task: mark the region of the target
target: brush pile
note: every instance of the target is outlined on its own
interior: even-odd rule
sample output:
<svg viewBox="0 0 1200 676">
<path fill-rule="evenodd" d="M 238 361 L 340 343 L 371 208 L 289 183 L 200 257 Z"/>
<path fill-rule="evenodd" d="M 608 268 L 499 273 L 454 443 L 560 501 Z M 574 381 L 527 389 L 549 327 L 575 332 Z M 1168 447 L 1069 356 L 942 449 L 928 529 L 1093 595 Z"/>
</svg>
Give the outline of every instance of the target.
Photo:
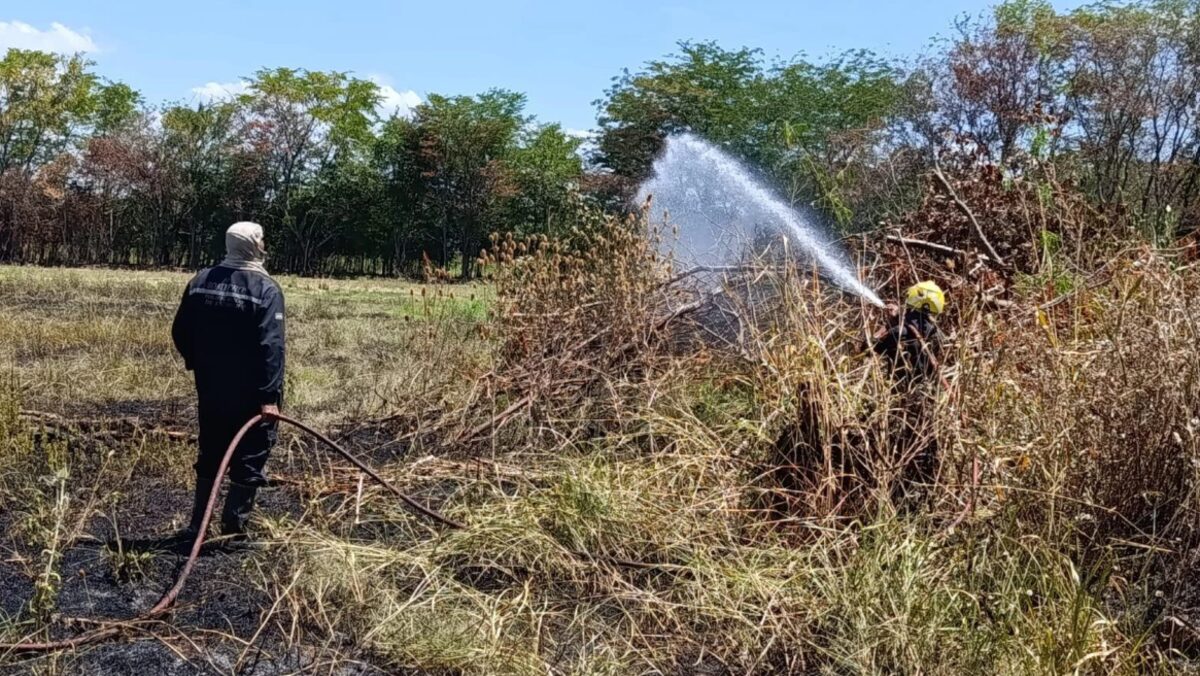
<svg viewBox="0 0 1200 676">
<path fill-rule="evenodd" d="M 645 382 L 663 355 L 666 322 L 685 296 L 668 283 L 668 266 L 657 258 L 655 241 L 646 237 L 644 219 L 637 215 L 621 219 L 594 218 L 562 238 L 494 236 L 492 249 L 483 253 L 481 265 L 496 267 L 494 321 L 490 329 L 499 339 L 494 370 L 481 381 L 475 402 L 505 404 L 495 416 L 463 437 L 467 441 L 500 429 L 516 418 L 539 422 L 588 420 L 594 427 L 586 432 L 591 435 L 619 427 L 624 400 L 631 385 Z"/>
<path fill-rule="evenodd" d="M 680 340 L 704 332 L 711 298 L 697 298 L 658 255 L 639 218 L 587 221 L 565 238 L 498 238 L 483 262 L 495 271 L 497 302 L 487 328 L 495 348 L 492 366 L 457 415 L 462 432 L 452 449 L 481 470 L 438 477 L 450 511 L 467 528 L 431 539 L 381 496 L 367 494 L 356 509 L 393 529 L 389 539 L 352 540 L 303 525 L 275 524 L 299 575 L 282 593 L 301 618 L 354 638 L 394 666 L 476 673 L 982 673 L 1174 671 L 1197 656 L 1200 592 L 1188 571 L 1197 556 L 1200 377 L 1195 317 L 1199 273 L 1144 245 L 1099 262 L 1067 226 L 1070 201 L 1042 213 L 1019 191 L 1004 216 L 1013 224 L 991 243 L 1006 264 L 971 273 L 961 262 L 887 243 L 878 250 L 877 282 L 898 285 L 929 273 L 952 288 L 943 367 L 936 381 L 902 383 L 866 348 L 881 319 L 792 265 L 749 263 L 719 274 L 719 311 L 726 323 L 719 340 Z M 957 207 L 924 223 L 923 236 L 947 238 L 979 260 L 981 247 L 949 237 L 970 237 L 969 215 Z M 978 217 L 1001 214 L 956 180 L 954 189 Z M 1029 232 L 1047 233 L 1032 244 L 1019 242 Z"/>
</svg>

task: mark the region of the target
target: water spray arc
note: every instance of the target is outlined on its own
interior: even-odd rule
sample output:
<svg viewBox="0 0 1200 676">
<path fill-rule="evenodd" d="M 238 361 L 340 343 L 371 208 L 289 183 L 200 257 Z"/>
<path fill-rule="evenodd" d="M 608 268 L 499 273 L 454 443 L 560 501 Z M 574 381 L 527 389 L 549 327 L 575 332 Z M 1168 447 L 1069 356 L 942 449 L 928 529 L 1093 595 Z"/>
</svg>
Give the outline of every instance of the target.
<svg viewBox="0 0 1200 676">
<path fill-rule="evenodd" d="M 884 305 L 876 294 L 859 280 L 844 255 L 799 213 L 777 196 L 738 161 L 714 145 L 690 133 L 680 133 L 668 137 L 663 155 L 654 163 L 654 175 L 641 186 L 638 197 L 641 202 L 652 196 L 654 213 L 669 213 L 668 225 L 678 227 L 679 239 L 665 244 L 676 261 L 689 265 L 719 265 L 731 263 L 754 242 L 758 233 L 765 232 L 785 241 L 810 258 L 820 271 L 841 288 L 879 306 Z"/>
</svg>

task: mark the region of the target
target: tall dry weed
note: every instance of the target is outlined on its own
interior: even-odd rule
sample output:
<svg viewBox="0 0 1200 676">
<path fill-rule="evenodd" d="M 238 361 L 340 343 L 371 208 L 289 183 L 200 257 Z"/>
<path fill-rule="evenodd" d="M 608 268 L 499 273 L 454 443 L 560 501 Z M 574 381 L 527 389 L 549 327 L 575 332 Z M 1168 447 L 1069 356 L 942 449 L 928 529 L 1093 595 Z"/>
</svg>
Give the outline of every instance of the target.
<svg viewBox="0 0 1200 676">
<path fill-rule="evenodd" d="M 558 429 L 591 434 L 618 426 L 623 393 L 630 383 L 643 382 L 663 346 L 660 331 L 673 299 L 667 280 L 668 267 L 658 257 L 655 241 L 646 235 L 644 218 L 637 216 L 592 220 L 563 238 L 506 236 L 493 238 L 493 249 L 484 252 L 482 264 L 494 267 L 496 295 L 493 329 L 499 341 L 494 371 L 483 379 L 479 398 L 500 411 L 492 422 L 497 429 L 516 416 L 552 424 L 558 420 L 571 421 Z M 477 433 L 495 431 L 487 423 Z"/>
<path fill-rule="evenodd" d="M 1162 255 L 1144 249 L 1110 262 L 1112 281 L 1101 288 L 1079 290 L 1064 302 L 986 318 L 966 341 L 961 367 L 962 401 L 956 412 L 962 421 L 962 446 L 978 448 L 986 457 L 997 500 L 1036 505 L 1043 518 L 1073 521 L 1084 531 L 1097 538 L 1136 538 L 1147 542 L 1192 531 L 1200 444 L 1197 438 L 1200 407 L 1200 359 L 1197 355 L 1197 280 L 1193 269 L 1177 270 Z"/>
</svg>

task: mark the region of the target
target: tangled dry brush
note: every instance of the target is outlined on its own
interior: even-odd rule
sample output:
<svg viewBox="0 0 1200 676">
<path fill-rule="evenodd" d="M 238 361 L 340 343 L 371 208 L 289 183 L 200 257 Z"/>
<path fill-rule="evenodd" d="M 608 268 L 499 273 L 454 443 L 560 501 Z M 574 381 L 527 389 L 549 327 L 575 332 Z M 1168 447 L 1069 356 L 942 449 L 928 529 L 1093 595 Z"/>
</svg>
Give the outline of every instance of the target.
<svg viewBox="0 0 1200 676">
<path fill-rule="evenodd" d="M 1200 592 L 1191 575 L 1197 556 L 1197 442 L 1200 363 L 1195 354 L 1198 273 L 1187 252 L 1143 245 L 1086 247 L 1063 224 L 1084 217 L 1070 200 L 1052 200 L 1042 212 L 997 205 L 1013 223 L 1020 212 L 1035 219 L 993 235 L 1005 265 L 992 264 L 970 228 L 937 230 L 950 216 L 866 241 L 859 254 L 878 288 L 898 287 L 915 276 L 938 278 L 950 291 L 955 310 L 945 317 L 941 373 L 929 382 L 901 381 L 865 347 L 884 315 L 836 292 L 801 266 L 752 265 L 719 272 L 719 291 L 699 293 L 662 259 L 639 218 L 589 221 L 565 238 L 498 239 L 483 263 L 496 271 L 497 305 L 488 329 L 497 351 L 490 370 L 448 420 L 449 454 L 467 458 L 478 471 L 454 477 L 444 506 L 468 528 L 448 535 L 356 544 L 316 530 L 288 534 L 301 572 L 286 590 L 301 611 L 403 666 L 483 673 L 1133 673 L 1186 671 L 1197 656 Z M 961 218 L 989 219 L 988 203 L 975 200 Z M 950 253 L 904 242 L 940 237 Z M 959 177 L 934 189 L 965 193 L 972 189 Z M 923 208 L 958 209 L 949 194 Z"/>
</svg>

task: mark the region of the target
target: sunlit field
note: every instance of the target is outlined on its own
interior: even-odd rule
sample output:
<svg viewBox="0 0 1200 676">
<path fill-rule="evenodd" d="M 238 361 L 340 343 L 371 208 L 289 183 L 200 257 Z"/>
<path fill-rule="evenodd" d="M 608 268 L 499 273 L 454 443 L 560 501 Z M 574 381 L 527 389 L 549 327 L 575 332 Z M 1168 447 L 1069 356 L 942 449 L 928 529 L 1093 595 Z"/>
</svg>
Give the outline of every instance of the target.
<svg viewBox="0 0 1200 676">
<path fill-rule="evenodd" d="M 1190 666 L 1192 643 L 1195 435 L 1193 421 L 1200 369 L 1190 318 L 1198 277 L 1146 250 L 1127 251 L 1107 284 L 1084 288 L 1037 317 L 962 301 L 945 378 L 933 388 L 898 390 L 878 361 L 857 347 L 872 314 L 813 285 L 816 279 L 768 267 L 753 274 L 772 291 L 770 309 L 758 302 L 736 349 L 654 319 L 671 300 L 641 239 L 609 224 L 581 250 L 559 249 L 505 264 L 519 242 L 500 243 L 498 281 L 485 285 L 425 285 L 375 280 L 280 279 L 288 301 L 287 412 L 330 432 L 404 490 L 466 526 L 453 531 L 424 520 L 325 450 L 287 430 L 269 466 L 272 479 L 253 520 L 257 549 L 207 552 L 169 620 L 130 629 L 113 641 L 60 654 L 1 657 L 10 668 L 72 674 L 143 667 L 157 672 L 332 673 L 1184 673 Z M 4 394 L 0 411 L 3 640 L 70 636 L 80 628 L 64 618 L 130 618 L 145 610 L 173 580 L 181 556 L 144 545 L 182 525 L 189 502 L 194 414 L 190 383 L 168 340 L 169 322 L 186 277 L 182 274 L 0 267 Z M 931 483 L 914 484 L 897 467 L 914 443 L 939 447 L 941 467 Z"/>
</svg>

